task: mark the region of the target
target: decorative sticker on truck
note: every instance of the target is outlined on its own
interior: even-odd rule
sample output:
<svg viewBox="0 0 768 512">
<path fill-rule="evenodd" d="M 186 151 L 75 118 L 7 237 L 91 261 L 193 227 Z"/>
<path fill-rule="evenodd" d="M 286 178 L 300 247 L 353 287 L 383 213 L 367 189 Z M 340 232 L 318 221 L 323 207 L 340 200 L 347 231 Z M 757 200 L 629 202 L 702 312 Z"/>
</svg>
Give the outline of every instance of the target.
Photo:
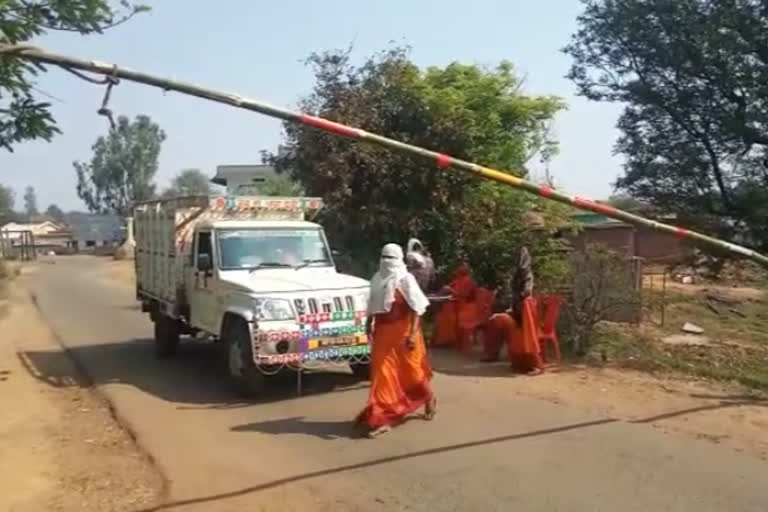
<svg viewBox="0 0 768 512">
<path fill-rule="evenodd" d="M 211 199 L 210 206 L 212 210 L 235 210 L 239 211 L 250 210 L 283 211 L 295 211 L 318 210 L 323 206 L 322 199 L 302 197 L 294 198 L 285 198 L 273 197 L 275 198 L 255 197 L 220 196 Z"/>
<path fill-rule="evenodd" d="M 366 312 L 346 311 L 348 312 L 321 313 L 304 315 L 299 316 L 299 330 L 288 331 L 284 330 L 260 330 L 257 339 L 261 342 L 273 342 L 283 340 L 297 341 L 298 352 L 270 355 L 260 354 L 256 355 L 256 362 L 260 364 L 280 364 L 293 363 L 301 361 L 314 361 L 331 360 L 341 357 L 370 355 L 370 341 L 365 331 Z M 339 325 L 339 322 L 347 322 L 354 319 L 354 324 Z"/>
</svg>

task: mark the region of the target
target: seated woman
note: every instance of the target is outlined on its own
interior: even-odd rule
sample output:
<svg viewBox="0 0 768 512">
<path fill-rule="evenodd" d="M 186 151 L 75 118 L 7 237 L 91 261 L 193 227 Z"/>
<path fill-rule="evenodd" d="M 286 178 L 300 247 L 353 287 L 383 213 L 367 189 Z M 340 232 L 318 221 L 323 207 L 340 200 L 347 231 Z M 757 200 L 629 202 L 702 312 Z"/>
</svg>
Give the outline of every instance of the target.
<svg viewBox="0 0 768 512">
<path fill-rule="evenodd" d="M 493 315 L 489 320 L 486 327 L 484 347 L 485 355 L 484 361 L 489 362 L 498 360 L 501 347 L 506 343 L 512 368 L 516 372 L 536 375 L 542 372 L 543 367 L 538 340 L 538 326 L 533 296 L 533 275 L 531 267 L 531 259 L 526 247 L 522 247 L 520 253 L 520 260 L 510 283 L 511 296 L 511 308 L 506 312 Z"/>
<path fill-rule="evenodd" d="M 469 268 L 466 264 L 462 264 L 455 271 L 453 280 L 441 292 L 452 295 L 453 300 L 440 305 L 435 317 L 435 328 L 431 342 L 431 346 L 444 347 L 454 347 L 467 348 L 469 333 L 476 322 L 477 310 L 474 303 L 477 290 L 477 286 L 471 276 Z"/>
</svg>

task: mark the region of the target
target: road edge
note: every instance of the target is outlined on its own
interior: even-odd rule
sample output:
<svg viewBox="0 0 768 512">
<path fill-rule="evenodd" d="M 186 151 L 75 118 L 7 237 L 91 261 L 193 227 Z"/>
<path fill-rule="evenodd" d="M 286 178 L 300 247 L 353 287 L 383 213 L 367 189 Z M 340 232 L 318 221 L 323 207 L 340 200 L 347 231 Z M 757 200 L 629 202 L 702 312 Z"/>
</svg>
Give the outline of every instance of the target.
<svg viewBox="0 0 768 512">
<path fill-rule="evenodd" d="M 87 390 L 99 401 L 105 405 L 111 417 L 115 422 L 129 437 L 138 451 L 149 463 L 161 478 L 159 498 L 160 504 L 167 503 L 170 496 L 170 481 L 163 468 L 148 449 L 144 445 L 130 421 L 121 414 L 113 402 L 105 392 L 96 385 L 93 379 L 84 366 L 64 344 L 56 331 L 50 324 L 40 306 L 35 293 L 25 286 L 27 294 L 37 313 L 50 333 L 52 339 L 71 364 L 74 369 L 88 386 Z"/>
</svg>

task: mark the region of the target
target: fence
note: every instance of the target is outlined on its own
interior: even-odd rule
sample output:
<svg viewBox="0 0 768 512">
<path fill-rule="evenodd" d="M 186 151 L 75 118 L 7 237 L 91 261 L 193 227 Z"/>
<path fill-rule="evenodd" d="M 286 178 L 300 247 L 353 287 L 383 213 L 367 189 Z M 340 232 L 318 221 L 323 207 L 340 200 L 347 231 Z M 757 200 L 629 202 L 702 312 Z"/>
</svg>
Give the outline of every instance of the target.
<svg viewBox="0 0 768 512">
<path fill-rule="evenodd" d="M 8 260 L 12 260 L 31 261 L 36 259 L 36 255 L 34 234 L 28 230 L 4 230 L 0 232 L 0 258 Z"/>
<path fill-rule="evenodd" d="M 666 320 L 667 290 L 667 286 L 671 276 L 666 269 L 659 272 L 647 272 L 643 275 L 642 282 L 643 311 L 646 313 L 648 320 L 657 325 L 663 327 Z"/>
</svg>

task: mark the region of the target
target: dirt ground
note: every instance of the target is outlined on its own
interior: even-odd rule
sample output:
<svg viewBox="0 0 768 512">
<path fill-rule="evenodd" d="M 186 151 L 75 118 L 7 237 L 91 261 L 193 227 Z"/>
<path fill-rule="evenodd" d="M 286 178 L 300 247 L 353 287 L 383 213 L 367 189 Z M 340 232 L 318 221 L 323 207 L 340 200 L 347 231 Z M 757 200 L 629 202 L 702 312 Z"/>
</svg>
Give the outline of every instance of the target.
<svg viewBox="0 0 768 512">
<path fill-rule="evenodd" d="M 41 511 L 121 511 L 138 509 L 160 502 L 165 486 L 163 479 L 146 455 L 137 447 L 132 438 L 114 419 L 106 402 L 89 390 L 87 380 L 52 381 L 44 379 L 25 356 L 26 351 L 50 351 L 57 364 L 72 365 L 71 361 L 61 350 L 30 299 L 17 287 L 9 285 L 0 300 L 0 410 L 0 499 L 0 510 L 12 512 Z M 80 375 L 70 367 L 59 374 Z"/>
<path fill-rule="evenodd" d="M 632 370 L 581 366 L 564 366 L 552 368 L 542 376 L 510 379 L 510 392 L 558 403 L 623 420 L 648 424 L 666 431 L 677 432 L 729 446 L 738 451 L 751 453 L 768 461 L 768 396 L 757 394 L 741 386 L 715 383 L 707 380 L 660 374 L 656 375 Z M 480 354 L 475 354 L 472 360 L 441 351 L 433 356 L 436 370 L 475 376 L 508 378 L 505 365 L 488 366 L 478 362 Z M 127 286 L 134 286 L 134 267 L 131 261 L 111 261 L 106 278 Z M 729 289 L 730 294 L 739 293 Z"/>
<path fill-rule="evenodd" d="M 753 454 L 768 461 L 768 398 L 750 392 L 739 386 L 723 386 L 701 380 L 691 380 L 670 376 L 656 376 L 628 370 L 570 367 L 551 371 L 535 378 L 520 379 L 519 393 L 600 413 L 613 418 L 648 424 L 663 430 L 686 434 L 696 438 L 727 445 L 738 451 Z"/>
<path fill-rule="evenodd" d="M 130 260 L 114 260 L 108 263 L 108 270 L 105 277 L 111 280 L 127 286 L 134 287 L 135 285 L 135 270 L 134 261 Z"/>
</svg>

